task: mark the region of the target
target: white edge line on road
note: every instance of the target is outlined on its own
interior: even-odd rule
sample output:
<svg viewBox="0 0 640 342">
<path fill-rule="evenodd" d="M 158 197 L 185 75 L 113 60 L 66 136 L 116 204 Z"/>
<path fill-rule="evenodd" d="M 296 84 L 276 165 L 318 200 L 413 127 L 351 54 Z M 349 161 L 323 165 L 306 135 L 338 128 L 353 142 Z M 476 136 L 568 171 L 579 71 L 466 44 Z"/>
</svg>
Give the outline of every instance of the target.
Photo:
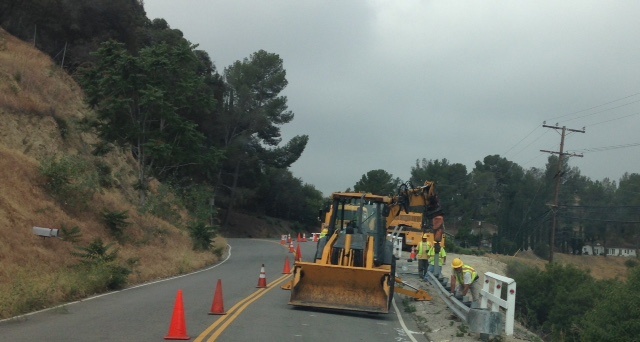
<svg viewBox="0 0 640 342">
<path fill-rule="evenodd" d="M 1 320 L 0 319 L 0 323 L 13 320 L 18 320 L 22 318 L 51 310 L 86 301 L 129 290 L 135 289 L 141 287 L 150 285 L 175 279 L 191 275 L 210 270 L 219 266 L 226 262 L 230 258 L 231 254 L 231 246 L 227 243 L 228 250 L 227 257 L 223 260 L 214 265 L 207 268 L 196 271 L 189 273 L 167 278 L 149 282 L 137 285 L 120 290 L 105 293 L 83 299 L 78 301 L 70 302 L 62 304 L 52 307 L 16 316 Z"/>
<path fill-rule="evenodd" d="M 392 301 L 393 306 L 400 323 L 401 326 L 409 338 L 413 342 L 417 342 L 417 341 L 413 336 L 413 332 L 409 331 L 409 330 L 405 324 L 399 309 L 394 298 Z"/>
</svg>

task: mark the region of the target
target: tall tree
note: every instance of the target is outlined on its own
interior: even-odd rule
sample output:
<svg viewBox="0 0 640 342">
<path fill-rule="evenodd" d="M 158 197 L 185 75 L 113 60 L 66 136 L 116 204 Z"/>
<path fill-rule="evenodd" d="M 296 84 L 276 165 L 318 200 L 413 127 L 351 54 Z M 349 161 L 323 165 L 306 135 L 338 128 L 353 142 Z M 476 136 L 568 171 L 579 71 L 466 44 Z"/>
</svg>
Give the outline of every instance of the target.
<svg viewBox="0 0 640 342">
<path fill-rule="evenodd" d="M 141 50 L 139 56 L 133 56 L 127 52 L 123 44 L 109 40 L 97 51 L 97 63 L 85 72 L 82 79 L 88 103 L 95 108 L 99 119 L 98 132 L 103 139 L 131 149 L 139 165 L 138 185 L 141 203 L 145 203 L 145 189 L 150 175 L 165 176 L 182 168 L 197 166 L 201 168 L 214 167 L 220 155 L 217 150 L 204 145 L 204 137 L 195 124 L 186 118 L 198 115 L 210 115 L 215 103 L 203 85 L 202 77 L 196 75 L 195 70 L 198 62 L 191 46 L 183 45 L 171 47 L 164 44 L 155 45 Z"/>
<path fill-rule="evenodd" d="M 398 186 L 403 182 L 398 178 L 393 178 L 393 175 L 381 169 L 376 170 L 372 170 L 363 175 L 359 181 L 354 186 L 354 191 L 359 192 L 367 192 L 379 195 L 386 196 L 394 194 L 397 190 Z"/>
<path fill-rule="evenodd" d="M 218 179 L 218 189 L 225 188 L 229 190 L 227 209 L 223 222 L 226 226 L 228 215 L 233 209 L 239 187 L 241 192 L 250 192 L 257 187 L 259 179 L 267 166 L 287 168 L 300 157 L 308 141 L 308 136 L 304 135 L 293 137 L 285 146 L 279 146 L 281 139 L 280 126 L 289 122 L 294 118 L 294 114 L 288 109 L 286 96 L 279 95 L 288 84 L 282 60 L 279 55 L 260 50 L 242 61 L 237 61 L 224 71 L 225 89 L 222 107 L 217 118 L 218 137 L 220 146 L 225 152 L 224 168 L 220 171 Z M 247 177 L 240 177 L 243 173 Z"/>
</svg>

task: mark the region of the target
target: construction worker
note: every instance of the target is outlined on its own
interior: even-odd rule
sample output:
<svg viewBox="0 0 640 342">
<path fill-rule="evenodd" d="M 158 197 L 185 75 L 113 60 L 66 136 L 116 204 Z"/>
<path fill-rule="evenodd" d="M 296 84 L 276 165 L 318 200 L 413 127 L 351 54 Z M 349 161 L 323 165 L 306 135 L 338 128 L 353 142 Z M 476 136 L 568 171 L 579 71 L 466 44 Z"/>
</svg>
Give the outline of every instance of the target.
<svg viewBox="0 0 640 342">
<path fill-rule="evenodd" d="M 465 296 L 470 292 L 472 298 L 472 302 L 479 304 L 480 296 L 480 291 L 478 281 L 479 277 L 476 271 L 470 266 L 464 264 L 461 259 L 455 258 L 452 263 L 453 273 L 451 276 L 451 295 L 460 295 Z"/>
<path fill-rule="evenodd" d="M 319 236 L 320 239 L 324 237 L 328 234 L 328 230 L 327 228 L 323 228 Z"/>
<path fill-rule="evenodd" d="M 429 261 L 428 272 L 433 274 L 437 277 L 440 277 L 441 273 L 441 268 L 446 262 L 446 257 L 447 255 L 444 247 L 439 246 L 439 242 L 434 245 L 441 247 L 439 253 L 434 252 L 438 248 L 431 248 L 428 253 L 429 257 Z"/>
<path fill-rule="evenodd" d="M 422 235 L 421 243 L 418 246 L 417 261 L 418 259 L 418 275 L 420 279 L 424 279 L 426 275 L 427 270 L 429 263 L 429 250 L 431 249 L 431 245 L 428 240 L 428 236 L 426 233 Z"/>
<path fill-rule="evenodd" d="M 323 228 L 320 234 L 320 236 L 317 243 L 317 247 L 316 252 L 315 259 L 321 259 L 323 251 L 328 239 L 327 234 L 328 234 L 328 230 L 327 228 Z"/>
</svg>

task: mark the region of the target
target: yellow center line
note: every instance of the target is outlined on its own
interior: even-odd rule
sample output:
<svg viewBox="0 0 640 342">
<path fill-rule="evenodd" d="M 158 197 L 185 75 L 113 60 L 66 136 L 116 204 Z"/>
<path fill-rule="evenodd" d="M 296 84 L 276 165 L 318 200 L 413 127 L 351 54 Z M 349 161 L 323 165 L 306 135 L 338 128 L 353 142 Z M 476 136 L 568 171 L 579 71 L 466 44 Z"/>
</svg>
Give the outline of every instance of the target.
<svg viewBox="0 0 640 342">
<path fill-rule="evenodd" d="M 255 301 L 263 296 L 268 292 L 277 287 L 281 283 L 291 276 L 290 274 L 285 274 L 269 285 L 266 289 L 262 288 L 256 291 L 232 307 L 227 313 L 227 315 L 221 317 L 198 336 L 193 342 L 202 342 L 209 334 L 214 333 L 206 340 L 209 342 L 215 341 L 235 319 L 239 317 L 244 310 Z M 217 330 L 218 326 L 221 326 Z"/>
</svg>

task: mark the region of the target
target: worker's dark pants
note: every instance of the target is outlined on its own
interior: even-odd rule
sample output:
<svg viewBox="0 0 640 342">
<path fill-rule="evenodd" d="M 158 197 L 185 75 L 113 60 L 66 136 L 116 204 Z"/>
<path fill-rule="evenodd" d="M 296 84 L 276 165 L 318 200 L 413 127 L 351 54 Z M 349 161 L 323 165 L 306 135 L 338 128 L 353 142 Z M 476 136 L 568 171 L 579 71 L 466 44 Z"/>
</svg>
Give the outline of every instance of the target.
<svg viewBox="0 0 640 342">
<path fill-rule="evenodd" d="M 425 276 L 429 265 L 429 260 L 427 259 L 418 259 L 418 275 L 422 280 Z"/>
</svg>

